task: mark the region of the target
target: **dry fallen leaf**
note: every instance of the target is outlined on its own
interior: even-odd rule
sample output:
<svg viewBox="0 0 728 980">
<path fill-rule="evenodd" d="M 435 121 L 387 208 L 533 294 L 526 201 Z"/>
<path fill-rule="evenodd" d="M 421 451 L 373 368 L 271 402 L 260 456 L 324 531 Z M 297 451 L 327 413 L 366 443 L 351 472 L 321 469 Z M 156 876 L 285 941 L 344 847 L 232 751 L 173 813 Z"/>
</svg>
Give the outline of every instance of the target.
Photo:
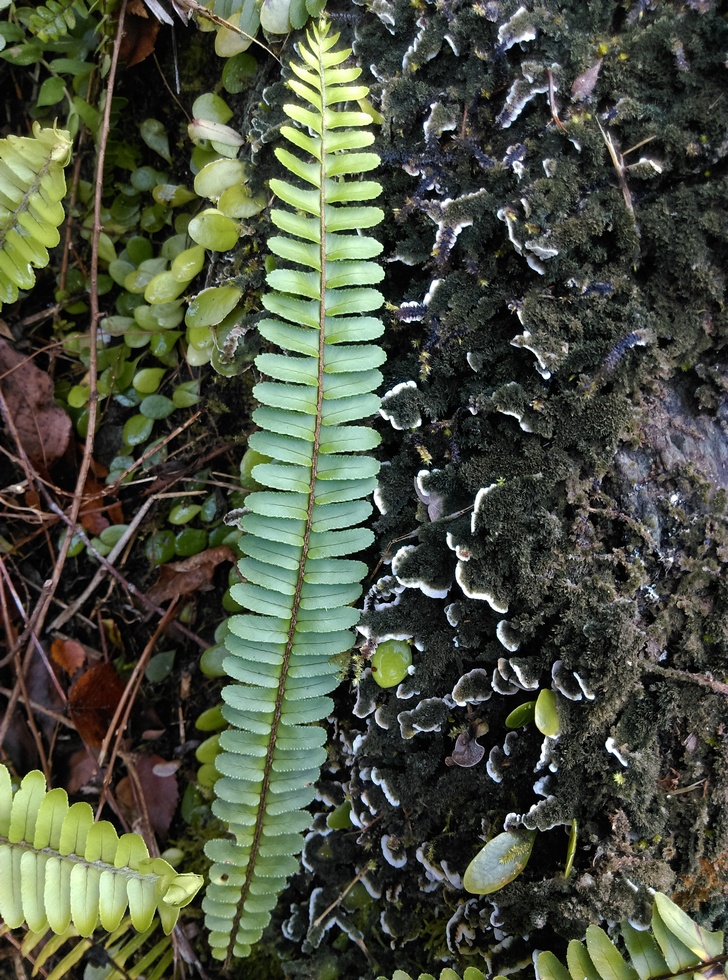
<svg viewBox="0 0 728 980">
<path fill-rule="evenodd" d="M 51 655 L 53 660 L 71 677 L 80 670 L 86 660 L 86 652 L 82 644 L 72 639 L 57 638 L 52 642 L 51 649 Z"/>
<path fill-rule="evenodd" d="M 78 733 L 86 744 L 97 748 L 101 746 L 124 690 L 124 684 L 111 664 L 103 663 L 91 668 L 79 677 L 69 691 L 68 698 L 70 715 Z"/>
<path fill-rule="evenodd" d="M 8 412 L 17 432 L 22 447 L 34 467 L 42 472 L 47 472 L 53 464 L 64 455 L 68 447 L 71 434 L 71 421 L 68 415 L 54 403 L 53 382 L 49 375 L 37 367 L 31 359 L 15 351 L 7 341 L 0 337 L 0 388 L 7 404 Z"/>
<path fill-rule="evenodd" d="M 151 828 L 158 837 L 162 838 L 166 836 L 178 805 L 179 791 L 176 773 L 179 764 L 170 762 L 155 754 L 137 754 L 124 758 L 128 767 L 133 767 L 138 789 L 144 796 L 144 803 Z M 127 776 L 121 779 L 116 788 L 116 797 L 133 823 L 141 810 L 134 794 L 134 778 Z"/>
<path fill-rule="evenodd" d="M 235 561 L 235 554 L 229 547 L 222 545 L 217 547 L 208 549 L 180 562 L 168 563 L 160 567 L 158 581 L 147 591 L 147 597 L 158 605 L 170 599 L 200 591 L 208 591 L 212 586 L 212 580 L 216 566 L 224 561 Z"/>
</svg>

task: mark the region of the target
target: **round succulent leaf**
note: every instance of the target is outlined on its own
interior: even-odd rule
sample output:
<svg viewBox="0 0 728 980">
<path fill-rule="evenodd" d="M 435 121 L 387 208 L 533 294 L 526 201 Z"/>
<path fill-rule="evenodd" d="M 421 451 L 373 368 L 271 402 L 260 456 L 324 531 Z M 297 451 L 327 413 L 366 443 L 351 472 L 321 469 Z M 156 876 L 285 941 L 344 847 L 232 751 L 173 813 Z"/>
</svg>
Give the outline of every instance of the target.
<svg viewBox="0 0 728 980">
<path fill-rule="evenodd" d="M 147 331 L 156 332 L 160 330 L 166 330 L 178 326 L 184 318 L 183 300 L 179 299 L 152 306 L 145 304 L 136 307 L 134 311 L 134 319 L 139 327 Z"/>
<path fill-rule="evenodd" d="M 228 726 L 222 713 L 222 709 L 221 705 L 217 705 L 202 712 L 195 721 L 195 727 L 201 731 L 219 731 Z"/>
<path fill-rule="evenodd" d="M 166 373 L 165 368 L 143 368 L 136 373 L 132 383 L 135 390 L 141 395 L 154 394 L 158 389 L 160 384 Z"/>
<path fill-rule="evenodd" d="M 173 532 L 169 530 L 161 530 L 153 533 L 147 540 L 145 544 L 145 555 L 148 561 L 155 565 L 161 565 L 173 559 L 175 555 L 175 536 Z"/>
<path fill-rule="evenodd" d="M 173 506 L 168 519 L 171 524 L 176 525 L 186 524 L 198 515 L 201 509 L 201 505 L 186 502 L 182 502 Z"/>
<path fill-rule="evenodd" d="M 242 291 L 238 287 L 230 285 L 208 287 L 195 295 L 190 301 L 185 317 L 185 322 L 188 327 L 195 328 L 205 328 L 220 323 L 237 305 L 242 295 Z"/>
<path fill-rule="evenodd" d="M 176 650 L 167 650 L 154 655 L 149 661 L 145 674 L 146 680 L 152 684 L 161 682 L 170 674 L 173 668 Z"/>
<path fill-rule="evenodd" d="M 267 206 L 267 200 L 265 195 L 261 193 L 253 196 L 246 185 L 241 184 L 236 186 L 227 188 L 221 195 L 217 203 L 220 211 L 228 217 L 238 219 L 247 219 L 261 212 Z"/>
<path fill-rule="evenodd" d="M 128 525 L 124 524 L 119 524 L 115 525 L 111 525 L 100 532 L 99 537 L 105 545 L 113 548 L 126 533 L 128 529 Z"/>
<path fill-rule="evenodd" d="M 168 303 L 176 299 L 185 289 L 186 283 L 180 281 L 174 277 L 171 271 L 165 271 L 154 276 L 150 281 L 144 291 L 144 297 L 147 303 L 154 305 Z"/>
<path fill-rule="evenodd" d="M 122 287 L 127 276 L 135 271 L 135 266 L 128 260 L 118 258 L 109 263 L 108 271 L 113 280 L 118 285 Z"/>
<path fill-rule="evenodd" d="M 173 401 L 169 398 L 165 396 L 157 394 L 153 394 L 145 397 L 140 404 L 139 409 L 141 414 L 149 419 L 156 420 L 167 418 L 175 409 Z"/>
<path fill-rule="evenodd" d="M 289 15 L 291 4 L 291 0 L 263 0 L 260 12 L 260 22 L 263 29 L 268 32 L 274 34 L 287 34 L 291 29 L 291 24 L 289 19 Z"/>
<path fill-rule="evenodd" d="M 503 832 L 489 841 L 469 864 L 463 878 L 463 887 L 472 894 L 490 894 L 499 890 L 518 876 L 526 867 L 536 836 L 536 831 L 520 830 Z"/>
<path fill-rule="evenodd" d="M 540 691 L 535 703 L 534 718 L 537 728 L 545 735 L 551 737 L 556 737 L 560 732 L 560 726 L 557 707 L 557 693 L 550 689 L 544 689 Z"/>
<path fill-rule="evenodd" d="M 166 161 L 171 164 L 172 160 L 170 152 L 169 142 L 165 126 L 159 120 L 148 118 L 143 121 L 140 125 L 140 133 L 145 144 L 159 155 Z"/>
<path fill-rule="evenodd" d="M 67 399 L 67 403 L 70 407 L 80 409 L 88 403 L 90 392 L 89 386 L 85 385 L 74 385 L 68 393 Z"/>
<path fill-rule="evenodd" d="M 183 185 L 179 185 L 164 183 L 154 186 L 152 193 L 153 199 L 159 204 L 170 207 L 178 207 L 196 200 L 197 196 L 194 191 Z"/>
<path fill-rule="evenodd" d="M 372 676 L 379 687 L 386 688 L 397 686 L 408 674 L 408 670 L 412 663 L 412 647 L 407 641 L 391 639 L 379 643 L 376 650 L 371 659 Z"/>
<path fill-rule="evenodd" d="M 153 420 L 147 418 L 140 414 L 135 414 L 128 419 L 124 425 L 122 432 L 123 443 L 127 446 L 134 446 L 146 443 L 150 436 L 153 428 Z"/>
<path fill-rule="evenodd" d="M 247 176 L 245 167 L 241 161 L 222 158 L 205 165 L 195 177 L 194 186 L 195 190 L 200 197 L 204 197 L 216 202 L 223 192 L 237 184 L 243 183 Z"/>
<path fill-rule="evenodd" d="M 524 726 L 534 721 L 535 713 L 536 701 L 532 700 L 524 703 L 515 708 L 505 719 L 505 724 L 508 729 L 516 729 Z"/>
<path fill-rule="evenodd" d="M 206 649 L 200 659 L 199 666 L 203 674 L 208 677 L 224 677 L 226 673 L 223 667 L 223 662 L 230 654 L 222 644 L 217 644 Z"/>
<path fill-rule="evenodd" d="M 199 528 L 185 528 L 175 536 L 175 548 L 176 554 L 180 557 L 189 557 L 198 554 L 206 548 L 208 543 L 208 532 Z"/>
<path fill-rule="evenodd" d="M 172 400 L 176 408 L 185 408 L 194 406 L 199 400 L 199 381 L 195 380 L 179 383 L 172 394 Z"/>
<path fill-rule="evenodd" d="M 153 334 L 150 341 L 150 352 L 156 357 L 167 362 L 169 356 L 175 349 L 177 340 L 182 335 L 180 331 L 166 331 Z"/>
<path fill-rule="evenodd" d="M 251 45 L 260 25 L 259 6 L 257 0 L 244 0 L 242 8 L 239 12 L 230 15 L 226 20 L 239 30 L 231 30 L 226 27 L 221 27 L 217 32 L 215 42 L 215 51 L 218 57 L 230 58 L 247 50 Z"/>
<path fill-rule="evenodd" d="M 250 85 L 257 69 L 257 63 L 254 57 L 248 53 L 241 51 L 225 62 L 222 74 L 222 83 L 227 92 L 231 94 L 238 94 Z"/>
<path fill-rule="evenodd" d="M 189 224 L 188 229 L 191 238 L 198 244 L 213 251 L 227 251 L 233 248 L 238 240 L 238 226 L 234 221 L 215 208 L 211 208 L 203 211 L 192 219 Z"/>
<path fill-rule="evenodd" d="M 195 245 L 179 253 L 172 262 L 170 271 L 173 277 L 178 281 L 186 284 L 192 280 L 203 268 L 205 260 L 205 250 L 199 245 Z"/>
<path fill-rule="evenodd" d="M 233 111 L 221 97 L 211 92 L 207 92 L 197 97 L 194 102 L 192 108 L 192 115 L 196 118 L 208 119 L 212 121 L 224 124 L 228 122 L 233 116 Z"/>
</svg>

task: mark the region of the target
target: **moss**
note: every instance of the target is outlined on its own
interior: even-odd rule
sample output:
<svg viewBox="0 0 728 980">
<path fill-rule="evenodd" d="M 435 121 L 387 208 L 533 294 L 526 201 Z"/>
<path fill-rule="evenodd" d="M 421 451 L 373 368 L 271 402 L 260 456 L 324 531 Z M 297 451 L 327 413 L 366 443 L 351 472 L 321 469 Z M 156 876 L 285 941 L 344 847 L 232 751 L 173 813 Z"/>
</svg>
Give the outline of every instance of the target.
<svg viewBox="0 0 728 980">
<path fill-rule="evenodd" d="M 286 950 L 305 949 L 310 976 L 336 956 L 352 976 L 431 969 L 420 953 L 425 947 L 462 969 L 476 953 L 486 952 L 496 973 L 523 966 L 532 947 L 556 948 L 598 919 L 644 918 L 651 888 L 677 890 L 715 919 L 726 888 L 725 866 L 706 881 L 698 875 L 727 845 L 725 700 L 703 682 L 728 675 L 725 501 L 728 484 L 725 441 L 725 162 L 728 152 L 721 119 L 728 25 L 715 9 L 671 0 L 639 7 L 610 0 L 534 4 L 517 18 L 518 0 L 479 4 L 390 1 L 393 27 L 366 3 L 356 24 L 355 57 L 375 71 L 374 91 L 386 120 L 379 141 L 388 220 L 382 230 L 389 309 L 384 392 L 411 381 L 390 407 L 401 429 L 384 419 L 377 547 L 363 627 L 372 634 L 415 637 L 414 672 L 398 689 L 361 690 L 366 717 L 351 715 L 356 692 L 341 689 L 333 719 L 330 769 L 322 781 L 346 788 L 358 826 L 327 835 L 334 859 L 321 857 L 290 886 Z M 457 883 L 484 838 L 499 833 L 509 813 L 544 828 L 578 817 L 580 829 L 572 878 L 562 879 L 567 834 L 559 827 L 542 831 L 524 875 L 495 896 L 472 898 Z M 312 932 L 309 902 L 316 887 L 332 903 L 368 863 L 370 886 L 379 896 L 356 921 L 371 959 L 364 968 L 349 918 Z M 504 723 L 512 708 L 535 695 L 513 681 L 516 670 L 546 688 L 558 674 L 561 738 L 547 745 L 534 725 L 509 735 Z M 486 723 L 484 761 L 470 768 L 444 765 L 458 733 Z M 489 701 L 460 707 L 451 696 L 460 677 L 476 668 L 499 680 Z M 402 869 L 386 862 L 382 835 L 396 836 L 408 857 Z M 499 641 L 495 630 L 505 617 L 521 642 L 516 654 Z M 404 738 L 400 717 L 406 712 L 435 723 Z M 571 85 L 588 71 L 596 74 L 592 92 L 571 99 Z M 516 81 L 525 100 L 508 121 L 502 110 Z M 428 468 L 427 503 L 415 491 L 415 476 Z M 552 73 L 557 125 L 543 85 Z M 544 775 L 547 798 L 533 790 Z"/>
</svg>

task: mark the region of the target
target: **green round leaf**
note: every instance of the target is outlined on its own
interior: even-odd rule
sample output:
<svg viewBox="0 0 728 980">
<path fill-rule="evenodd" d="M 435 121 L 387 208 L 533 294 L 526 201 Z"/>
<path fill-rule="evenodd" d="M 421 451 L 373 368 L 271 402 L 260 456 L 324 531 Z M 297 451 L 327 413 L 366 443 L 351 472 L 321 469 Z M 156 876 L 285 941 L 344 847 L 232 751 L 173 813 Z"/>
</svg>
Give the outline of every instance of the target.
<svg viewBox="0 0 728 980">
<path fill-rule="evenodd" d="M 526 866 L 536 837 L 536 831 L 516 830 L 502 833 L 491 840 L 485 846 L 468 865 L 463 878 L 463 887 L 472 894 L 490 894 L 497 891 L 516 878 Z"/>
<path fill-rule="evenodd" d="M 188 327 L 208 327 L 219 323 L 236 307 L 243 292 L 238 287 L 230 285 L 210 287 L 199 292 L 190 300 L 185 318 L 185 322 Z"/>
<path fill-rule="evenodd" d="M 208 788 L 212 788 L 217 780 L 222 777 L 213 763 L 207 763 L 200 766 L 197 773 L 197 781 L 200 786 Z"/>
<path fill-rule="evenodd" d="M 152 192 L 153 199 L 159 204 L 170 207 L 177 207 L 196 200 L 197 196 L 194 191 L 183 185 L 179 185 L 163 183 L 155 186 Z"/>
<path fill-rule="evenodd" d="M 146 302 L 153 305 L 160 304 L 165 304 L 175 300 L 184 290 L 187 283 L 181 282 L 174 277 L 170 271 L 166 271 L 158 274 L 150 280 L 145 290 L 144 295 Z"/>
<path fill-rule="evenodd" d="M 59 76 L 52 76 L 44 80 L 41 86 L 35 102 L 36 107 L 55 105 L 63 99 L 65 92 L 65 80 Z"/>
<path fill-rule="evenodd" d="M 408 675 L 408 669 L 412 663 L 412 648 L 408 642 L 401 640 L 387 640 L 378 644 L 376 650 L 371 659 L 371 665 L 373 678 L 380 687 L 385 688 L 396 686 Z"/>
<path fill-rule="evenodd" d="M 181 331 L 163 331 L 165 332 L 153 334 L 150 341 L 150 352 L 156 357 L 168 363 L 169 356 L 175 349 L 177 341 L 181 335 Z"/>
<path fill-rule="evenodd" d="M 174 666 L 175 654 L 175 650 L 163 651 L 151 657 L 145 673 L 146 680 L 151 683 L 158 683 L 164 680 L 171 672 Z"/>
<path fill-rule="evenodd" d="M 68 393 L 67 400 L 68 405 L 73 408 L 82 408 L 88 403 L 90 394 L 90 388 L 86 385 L 74 385 Z"/>
<path fill-rule="evenodd" d="M 150 419 L 156 420 L 168 417 L 175 409 L 174 404 L 170 398 L 158 394 L 154 394 L 145 397 L 140 404 L 139 409 L 141 414 Z"/>
<path fill-rule="evenodd" d="M 246 185 L 242 184 L 225 189 L 217 202 L 219 211 L 231 218 L 247 219 L 261 212 L 266 207 L 267 199 L 263 193 L 253 196 Z"/>
<path fill-rule="evenodd" d="M 174 259 L 170 270 L 173 277 L 178 281 L 185 284 L 189 282 L 202 270 L 205 260 L 205 251 L 201 246 L 197 245 L 180 252 Z"/>
<path fill-rule="evenodd" d="M 220 737 L 218 733 L 204 740 L 198 747 L 195 752 L 195 756 L 198 762 L 203 763 L 213 763 L 215 759 L 221 750 L 219 744 Z"/>
<path fill-rule="evenodd" d="M 152 332 L 169 329 L 177 326 L 182 322 L 184 315 L 183 300 L 179 299 L 153 306 L 142 304 L 136 307 L 134 311 L 134 318 L 136 322 L 142 329 Z"/>
<path fill-rule="evenodd" d="M 126 533 L 128 529 L 128 525 L 124 524 L 119 524 L 117 525 L 112 525 L 106 528 L 100 533 L 99 537 L 107 547 L 113 548 Z"/>
<path fill-rule="evenodd" d="M 557 695 L 552 689 L 545 689 L 540 691 L 535 704 L 535 722 L 538 729 L 545 735 L 551 737 L 557 736 L 560 732 L 560 726 L 557 708 Z"/>
<path fill-rule="evenodd" d="M 274 34 L 287 34 L 291 29 L 289 18 L 289 11 L 292 0 L 263 0 L 262 6 L 260 10 L 260 22 L 263 29 L 268 32 Z"/>
<path fill-rule="evenodd" d="M 228 59 L 223 67 L 222 80 L 224 88 L 231 94 L 238 94 L 250 85 L 257 69 L 257 63 L 254 57 L 248 53 L 241 52 Z"/>
<path fill-rule="evenodd" d="M 208 543 L 208 535 L 207 531 L 197 528 L 185 528 L 177 534 L 175 540 L 175 546 L 176 554 L 181 557 L 188 557 L 198 554 L 206 548 Z"/>
<path fill-rule="evenodd" d="M 346 800 L 335 808 L 328 816 L 326 822 L 328 827 L 335 830 L 348 830 L 353 826 L 350 818 L 351 808 L 351 804 L 350 800 Z"/>
<path fill-rule="evenodd" d="M 183 382 L 176 387 L 172 395 L 173 402 L 176 408 L 185 408 L 194 406 L 199 400 L 199 381 L 195 380 Z"/>
<path fill-rule="evenodd" d="M 153 394 L 157 391 L 166 372 L 165 368 L 143 368 L 135 374 L 132 384 L 135 390 L 141 395 Z"/>
<path fill-rule="evenodd" d="M 161 565 L 171 560 L 175 555 L 175 536 L 173 532 L 168 530 L 161 530 L 153 533 L 147 540 L 145 544 L 145 554 L 148 561 L 155 565 Z"/>
<path fill-rule="evenodd" d="M 194 188 L 198 195 L 216 202 L 223 192 L 235 185 L 243 183 L 246 178 L 246 169 L 241 161 L 230 159 L 218 159 L 206 165 L 195 177 Z"/>
<path fill-rule="evenodd" d="M 191 220 L 188 227 L 190 237 L 198 244 L 213 251 L 227 251 L 233 248 L 238 240 L 238 226 L 234 221 L 213 207 L 203 211 Z"/>
<path fill-rule="evenodd" d="M 217 705 L 207 709 L 200 714 L 195 722 L 195 727 L 201 731 L 218 731 L 226 727 L 227 723 L 222 713 L 222 705 Z"/>
<path fill-rule="evenodd" d="M 168 519 L 171 524 L 176 525 L 186 524 L 199 514 L 202 506 L 186 502 L 182 502 L 174 506 L 171 511 Z"/>
<path fill-rule="evenodd" d="M 217 644 L 204 651 L 199 662 L 200 669 L 205 676 L 210 677 L 225 677 L 225 671 L 222 665 L 224 659 L 230 655 L 227 649 L 221 644 Z"/>
<path fill-rule="evenodd" d="M 140 414 L 135 414 L 128 419 L 123 428 L 122 436 L 124 444 L 128 446 L 134 446 L 143 444 L 148 440 L 153 428 L 153 421 Z"/>
<path fill-rule="evenodd" d="M 506 717 L 505 724 L 507 728 L 514 729 L 522 727 L 534 721 L 536 701 L 528 701 L 518 706 Z"/>
<path fill-rule="evenodd" d="M 140 133 L 144 142 L 171 165 L 172 161 L 166 129 L 163 124 L 159 120 L 148 118 L 143 121 L 140 125 Z"/>
<path fill-rule="evenodd" d="M 212 121 L 224 124 L 228 122 L 233 116 L 233 111 L 221 97 L 212 93 L 208 92 L 197 97 L 194 102 L 192 108 L 192 113 L 195 118 L 208 119 Z"/>
</svg>

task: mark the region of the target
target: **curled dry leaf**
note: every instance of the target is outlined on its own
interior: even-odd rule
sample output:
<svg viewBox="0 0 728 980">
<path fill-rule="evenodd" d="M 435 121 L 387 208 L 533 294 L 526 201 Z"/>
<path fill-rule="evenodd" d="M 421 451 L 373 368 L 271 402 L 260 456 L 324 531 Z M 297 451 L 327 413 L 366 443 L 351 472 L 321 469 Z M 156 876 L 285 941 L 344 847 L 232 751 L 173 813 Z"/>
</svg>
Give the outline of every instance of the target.
<svg viewBox="0 0 728 980">
<path fill-rule="evenodd" d="M 229 547 L 223 545 L 208 549 L 180 562 L 169 563 L 160 567 L 158 580 L 148 591 L 147 595 L 150 600 L 158 605 L 170 599 L 200 591 L 206 591 L 212 588 L 212 580 L 215 569 L 222 561 L 235 561 L 235 554 Z"/>
<path fill-rule="evenodd" d="M 51 650 L 51 655 L 53 660 L 71 677 L 82 668 L 86 660 L 86 651 L 82 644 L 72 639 L 58 638 L 52 641 Z"/>
<path fill-rule="evenodd" d="M 91 668 L 79 677 L 69 691 L 68 698 L 70 715 L 78 733 L 87 745 L 96 748 L 101 746 L 124 690 L 125 685 L 111 664 L 103 663 Z"/>
<path fill-rule="evenodd" d="M 45 474 L 65 453 L 69 444 L 71 433 L 71 419 L 54 401 L 53 383 L 49 375 L 40 369 L 27 357 L 15 351 L 7 341 L 0 337 L 0 388 L 22 447 L 34 467 Z"/>
</svg>

